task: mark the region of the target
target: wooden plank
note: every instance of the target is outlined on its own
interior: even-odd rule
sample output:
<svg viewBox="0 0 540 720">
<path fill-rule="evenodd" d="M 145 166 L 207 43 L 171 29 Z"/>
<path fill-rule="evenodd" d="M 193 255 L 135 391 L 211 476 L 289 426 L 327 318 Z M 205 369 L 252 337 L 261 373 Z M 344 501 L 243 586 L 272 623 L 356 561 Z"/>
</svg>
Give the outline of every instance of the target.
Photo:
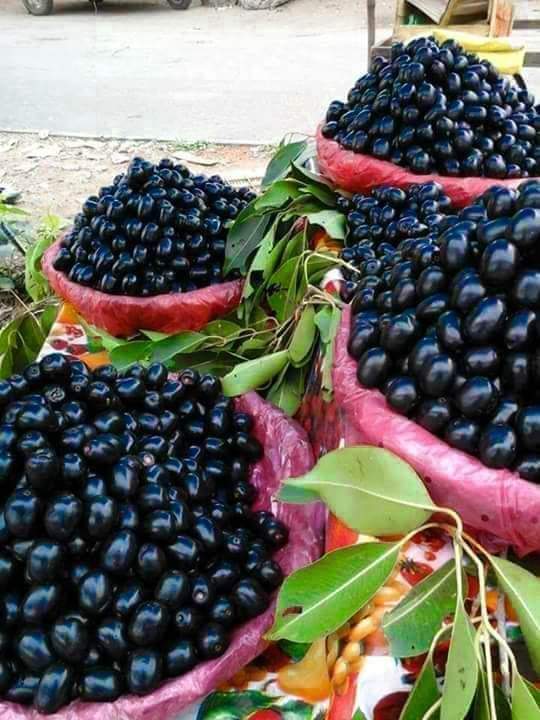
<svg viewBox="0 0 540 720">
<path fill-rule="evenodd" d="M 490 35 L 493 37 L 503 37 L 511 35 L 514 13 L 514 5 L 512 0 L 497 0 L 494 6 L 493 13 L 490 22 Z"/>
</svg>

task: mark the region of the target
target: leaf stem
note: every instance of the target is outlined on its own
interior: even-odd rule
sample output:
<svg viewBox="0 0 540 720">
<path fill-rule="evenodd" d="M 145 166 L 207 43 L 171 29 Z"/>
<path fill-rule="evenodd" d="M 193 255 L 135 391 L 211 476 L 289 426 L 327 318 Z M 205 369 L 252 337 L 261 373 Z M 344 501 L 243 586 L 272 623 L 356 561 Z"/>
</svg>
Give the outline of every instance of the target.
<svg viewBox="0 0 540 720">
<path fill-rule="evenodd" d="M 484 650 L 486 665 L 490 711 L 492 718 L 496 719 L 497 717 L 493 677 L 493 668 L 491 650 L 490 635 L 499 643 L 500 635 L 491 625 L 487 604 L 486 568 L 482 561 L 464 540 L 462 540 L 462 548 L 476 566 L 478 573 L 480 604 L 480 609 L 482 620 L 482 628 L 479 629 L 483 636 Z M 515 660 L 510 650 L 512 660 L 515 667 Z"/>
<path fill-rule="evenodd" d="M 433 706 L 423 715 L 422 720 L 428 720 L 435 715 L 441 706 L 442 704 L 442 698 L 439 698 Z"/>
</svg>

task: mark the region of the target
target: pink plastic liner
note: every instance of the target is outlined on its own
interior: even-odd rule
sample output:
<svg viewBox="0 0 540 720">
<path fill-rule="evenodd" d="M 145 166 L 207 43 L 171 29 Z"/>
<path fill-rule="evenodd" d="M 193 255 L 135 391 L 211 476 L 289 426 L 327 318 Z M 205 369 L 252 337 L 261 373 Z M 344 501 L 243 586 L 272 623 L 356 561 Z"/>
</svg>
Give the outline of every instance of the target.
<svg viewBox="0 0 540 720">
<path fill-rule="evenodd" d="M 42 261 L 42 268 L 52 288 L 58 296 L 72 305 L 87 322 L 117 337 L 130 337 L 140 330 L 149 330 L 166 333 L 199 330 L 212 320 L 226 315 L 237 307 L 241 299 L 243 284 L 243 280 L 235 280 L 184 293 L 174 293 L 145 298 L 107 294 L 72 282 L 66 275 L 53 267 L 53 262 L 60 248 L 61 238 L 47 250 Z"/>
<path fill-rule="evenodd" d="M 521 555 L 540 550 L 540 486 L 527 481 L 508 470 L 494 470 L 486 467 L 477 459 L 451 447 L 412 421 L 391 410 L 380 392 L 362 387 L 356 377 L 357 362 L 348 354 L 347 345 L 350 329 L 351 312 L 348 306 L 344 311 L 336 339 L 333 374 L 333 384 L 336 403 L 341 412 L 342 435 L 346 446 L 364 444 L 386 448 L 408 462 L 422 477 L 432 498 L 438 505 L 451 508 L 458 512 L 467 525 L 483 533 L 488 533 L 514 546 Z"/>
<path fill-rule="evenodd" d="M 284 478 L 305 474 L 313 465 L 313 454 L 306 434 L 299 424 L 289 418 L 276 408 L 252 392 L 236 400 L 236 408 L 251 414 L 255 420 L 254 433 L 265 449 L 264 458 L 252 468 L 251 480 L 260 491 L 255 509 L 271 509 L 290 529 L 289 544 L 275 556 L 286 574 L 314 561 L 322 553 L 325 512 L 321 505 L 287 505 L 276 502 L 273 498 Z M 272 626 L 274 611 L 274 605 L 262 615 L 237 629 L 227 653 L 220 658 L 197 666 L 192 672 L 166 683 L 152 694 L 143 697 L 125 696 L 112 703 L 87 703 L 75 701 L 57 713 L 47 716 L 53 720 L 172 720 L 185 708 L 206 695 L 231 677 L 265 649 L 264 633 Z M 6 702 L 0 702 L 0 720 L 43 720 L 43 716 L 33 709 Z"/>
<path fill-rule="evenodd" d="M 456 208 L 461 208 L 470 204 L 492 186 L 500 185 L 512 188 L 518 186 L 528 178 L 501 180 L 483 177 L 451 177 L 434 174 L 416 174 L 393 163 L 344 149 L 335 141 L 321 136 L 321 125 L 317 131 L 317 148 L 319 172 L 339 188 L 352 193 L 359 192 L 367 192 L 380 185 L 391 185 L 405 189 L 414 184 L 436 181 L 442 186 Z"/>
</svg>

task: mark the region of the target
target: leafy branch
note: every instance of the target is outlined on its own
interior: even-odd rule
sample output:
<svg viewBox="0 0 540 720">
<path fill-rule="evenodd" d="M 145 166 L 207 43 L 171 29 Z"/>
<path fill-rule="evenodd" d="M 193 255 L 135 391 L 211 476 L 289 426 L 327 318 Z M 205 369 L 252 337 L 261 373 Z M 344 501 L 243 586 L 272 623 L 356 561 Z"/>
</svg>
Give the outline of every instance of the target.
<svg viewBox="0 0 540 720">
<path fill-rule="evenodd" d="M 438 507 L 430 499 L 421 480 L 411 467 L 384 449 L 360 446 L 335 450 L 322 457 L 314 468 L 304 476 L 287 480 L 282 486 L 278 498 L 284 502 L 303 503 L 323 500 L 334 515 L 356 532 L 376 536 L 405 535 L 402 539 L 391 543 L 375 542 L 337 549 L 287 578 L 280 591 L 274 625 L 268 634 L 268 638 L 312 642 L 334 632 L 370 603 L 396 570 L 403 548 L 415 534 L 436 526 L 453 541 L 454 559 L 426 578 L 382 617 L 382 627 L 394 657 L 408 657 L 428 652 L 426 661 L 399 720 L 409 720 L 439 716 L 442 720 L 465 720 L 474 703 L 475 717 L 495 720 L 512 699 L 512 720 L 533 720 L 540 717 L 540 693 L 521 676 L 512 650 L 497 628 L 497 618 L 489 612 L 487 600 L 487 574 L 490 569 L 496 580 L 499 592 L 506 594 L 516 612 L 534 669 L 540 672 L 540 582 L 536 576 L 510 561 L 491 555 L 473 538 L 464 531 L 461 519 L 452 509 Z M 495 681 L 492 653 L 494 647 L 509 660 L 512 674 L 511 698 L 506 698 Z M 450 632 L 450 642 L 442 695 L 434 681 L 433 654 L 441 637 Z M 466 582 L 464 556 L 478 577 L 478 615 L 470 617 L 465 608 Z M 453 523 L 427 521 L 434 514 L 451 516 Z"/>
<path fill-rule="evenodd" d="M 303 166 L 314 153 L 314 146 L 306 141 L 281 145 L 268 167 L 263 183 L 264 192 L 242 211 L 229 230 L 225 258 L 225 273 L 238 272 L 245 277 L 241 304 L 236 311 L 225 318 L 211 323 L 199 332 L 182 332 L 171 335 L 144 332 L 127 341 L 113 338 L 95 328 L 89 328 L 93 350 L 105 349 L 110 353 L 111 361 L 121 369 L 134 362 L 147 363 L 158 359 L 174 371 L 189 367 L 222 376 L 225 393 L 234 396 L 256 388 L 290 415 L 295 414 L 303 396 L 309 369 L 317 348 L 322 348 L 323 392 L 331 392 L 332 345 L 340 317 L 340 301 L 319 287 L 326 272 L 342 263 L 335 252 L 321 248 L 321 240 L 340 241 L 345 237 L 345 218 L 336 208 L 336 195 L 330 187 Z"/>
</svg>

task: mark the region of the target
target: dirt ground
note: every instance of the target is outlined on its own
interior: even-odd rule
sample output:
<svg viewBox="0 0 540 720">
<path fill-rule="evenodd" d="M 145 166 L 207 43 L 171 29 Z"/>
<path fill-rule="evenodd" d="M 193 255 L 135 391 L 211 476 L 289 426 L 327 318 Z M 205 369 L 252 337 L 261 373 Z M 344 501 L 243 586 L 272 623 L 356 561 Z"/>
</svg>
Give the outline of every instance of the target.
<svg viewBox="0 0 540 720">
<path fill-rule="evenodd" d="M 194 143 L 189 145 L 167 142 L 144 142 L 61 137 L 46 137 L 35 134 L 4 133 L 0 133 L 0 186 L 21 192 L 19 206 L 30 212 L 34 221 L 50 212 L 70 220 L 75 215 L 85 199 L 126 169 L 131 158 L 137 154 L 155 162 L 164 157 L 170 157 L 189 166 L 194 171 L 209 175 L 219 174 L 235 184 L 258 184 L 274 148 L 267 146 L 228 146 Z"/>
</svg>

